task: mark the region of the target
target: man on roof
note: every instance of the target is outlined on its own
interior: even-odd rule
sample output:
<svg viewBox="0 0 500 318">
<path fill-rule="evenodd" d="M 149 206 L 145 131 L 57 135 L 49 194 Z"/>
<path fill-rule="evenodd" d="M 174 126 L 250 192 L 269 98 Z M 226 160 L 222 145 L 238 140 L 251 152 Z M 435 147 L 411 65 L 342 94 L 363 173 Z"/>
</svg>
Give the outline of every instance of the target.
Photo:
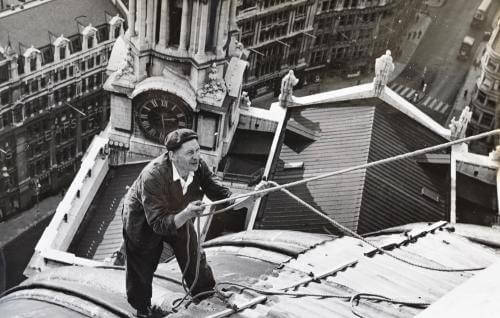
<svg viewBox="0 0 500 318">
<path fill-rule="evenodd" d="M 128 302 L 136 309 L 138 317 L 151 317 L 152 278 L 160 259 L 164 242 L 168 243 L 172 248 L 188 288 L 192 288 L 191 296 L 214 289 L 215 283 L 212 271 L 206 260 L 204 252 L 200 250 L 200 265 L 198 278 L 195 283 L 197 251 L 198 246 L 197 237 L 192 220 L 203 213 L 202 199 L 205 194 L 212 201 L 231 197 L 231 191 L 219 183 L 200 155 L 200 149 L 195 132 L 189 129 L 177 129 L 168 135 L 165 143 L 167 152 L 153 160 L 145 167 L 128 191 L 124 200 L 123 214 L 124 228 L 123 232 L 126 252 L 126 289 Z M 266 182 L 261 182 L 256 187 L 256 191 L 271 186 Z M 236 203 L 242 203 L 242 199 Z"/>
</svg>

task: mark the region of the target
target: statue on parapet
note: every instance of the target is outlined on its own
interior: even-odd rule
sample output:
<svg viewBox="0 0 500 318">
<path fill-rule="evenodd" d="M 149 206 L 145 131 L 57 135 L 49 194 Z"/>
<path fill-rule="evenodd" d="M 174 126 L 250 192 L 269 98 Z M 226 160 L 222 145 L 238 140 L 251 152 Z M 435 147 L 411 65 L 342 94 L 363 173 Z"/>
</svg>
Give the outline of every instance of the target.
<svg viewBox="0 0 500 318">
<path fill-rule="evenodd" d="M 380 96 L 388 82 L 390 74 L 394 71 L 394 65 L 390 50 L 387 50 L 385 54 L 376 59 L 375 64 L 375 76 L 373 81 L 374 87 L 374 92 L 375 96 Z"/>
<path fill-rule="evenodd" d="M 282 78 L 281 85 L 281 92 L 279 96 L 280 105 L 283 107 L 287 107 L 288 103 L 294 102 L 293 101 L 293 87 L 298 84 L 299 80 L 295 76 L 293 70 L 290 70 L 286 76 Z"/>
<path fill-rule="evenodd" d="M 469 106 L 466 106 L 462 112 L 458 120 L 456 120 L 454 116 L 449 125 L 450 131 L 450 138 L 451 140 L 455 140 L 465 138 L 467 126 L 471 119 L 472 113 L 470 110 Z"/>
<path fill-rule="evenodd" d="M 248 95 L 248 92 L 244 91 L 242 91 L 240 105 L 241 108 L 245 109 L 249 109 L 251 107 L 251 103 L 250 99 Z"/>
</svg>

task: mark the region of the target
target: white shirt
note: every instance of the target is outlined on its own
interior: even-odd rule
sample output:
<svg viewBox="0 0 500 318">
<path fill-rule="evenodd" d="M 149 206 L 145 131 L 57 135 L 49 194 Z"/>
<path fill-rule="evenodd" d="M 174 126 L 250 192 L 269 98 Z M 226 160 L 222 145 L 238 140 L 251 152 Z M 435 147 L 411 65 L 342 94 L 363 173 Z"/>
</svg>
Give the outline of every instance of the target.
<svg viewBox="0 0 500 318">
<path fill-rule="evenodd" d="M 182 189 L 183 195 L 185 195 L 189 186 L 192 182 L 193 180 L 194 172 L 192 171 L 190 171 L 188 175 L 187 180 L 184 180 L 180 175 L 174 163 L 172 161 L 172 172 L 173 180 L 174 182 L 178 180 L 180 181 Z"/>
</svg>

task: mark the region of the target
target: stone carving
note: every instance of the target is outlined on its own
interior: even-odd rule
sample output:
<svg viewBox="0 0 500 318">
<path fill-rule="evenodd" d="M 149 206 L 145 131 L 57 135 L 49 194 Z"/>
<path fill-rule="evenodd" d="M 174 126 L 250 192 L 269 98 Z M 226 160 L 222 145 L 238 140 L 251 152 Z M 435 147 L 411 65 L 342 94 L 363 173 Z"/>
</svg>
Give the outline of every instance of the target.
<svg viewBox="0 0 500 318">
<path fill-rule="evenodd" d="M 451 132 L 450 139 L 453 140 L 461 139 L 465 137 L 467 127 L 472 115 L 472 111 L 470 111 L 469 106 L 466 106 L 462 112 L 458 120 L 456 120 L 454 116 L 452 120 L 451 121 L 449 127 Z"/>
<path fill-rule="evenodd" d="M 248 95 L 248 92 L 244 91 L 242 91 L 240 105 L 241 108 L 248 109 L 251 107 L 251 103 L 250 99 Z"/>
<path fill-rule="evenodd" d="M 385 54 L 375 60 L 375 77 L 373 81 L 374 86 L 374 90 L 375 96 L 380 96 L 387 83 L 389 79 L 390 74 L 394 71 L 394 65 L 390 50 L 387 50 Z"/>
<path fill-rule="evenodd" d="M 215 104 L 212 102 L 209 101 L 214 99 L 217 104 L 221 102 L 225 96 L 226 90 L 225 84 L 222 79 L 218 79 L 218 75 L 217 66 L 214 62 L 209 69 L 208 79 L 208 83 L 205 83 L 202 88 L 199 89 L 197 93 L 198 97 L 199 98 L 210 104 Z"/>
<path fill-rule="evenodd" d="M 123 66 L 117 71 L 116 75 L 116 79 L 123 79 L 131 82 L 135 82 L 136 80 L 134 69 L 134 57 L 132 52 L 132 48 L 129 46 L 127 50 L 127 52 Z"/>
<path fill-rule="evenodd" d="M 293 87 L 298 84 L 299 80 L 295 76 L 293 70 L 290 70 L 286 76 L 282 78 L 281 85 L 281 92 L 279 96 L 279 100 L 282 107 L 287 107 L 287 104 L 293 102 Z"/>
</svg>

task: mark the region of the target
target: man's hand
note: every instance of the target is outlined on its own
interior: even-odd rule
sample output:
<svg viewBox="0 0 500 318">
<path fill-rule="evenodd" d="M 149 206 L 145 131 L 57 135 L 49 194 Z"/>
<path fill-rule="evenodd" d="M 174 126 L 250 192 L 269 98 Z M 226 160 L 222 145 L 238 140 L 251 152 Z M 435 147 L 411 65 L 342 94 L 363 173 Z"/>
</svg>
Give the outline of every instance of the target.
<svg viewBox="0 0 500 318">
<path fill-rule="evenodd" d="M 274 186 L 271 182 L 265 181 L 261 181 L 259 184 L 258 183 L 254 189 L 254 191 L 258 191 L 274 187 Z M 252 196 L 254 200 L 260 198 L 269 193 L 268 191 L 267 193 L 263 193 L 255 194 Z"/>
<path fill-rule="evenodd" d="M 188 206 L 183 210 L 179 213 L 175 215 L 174 220 L 177 229 L 184 225 L 187 221 L 195 217 L 199 216 L 203 213 L 204 209 L 205 208 L 200 205 L 202 205 L 202 201 L 198 200 L 199 201 L 194 201 L 188 204 Z"/>
</svg>

